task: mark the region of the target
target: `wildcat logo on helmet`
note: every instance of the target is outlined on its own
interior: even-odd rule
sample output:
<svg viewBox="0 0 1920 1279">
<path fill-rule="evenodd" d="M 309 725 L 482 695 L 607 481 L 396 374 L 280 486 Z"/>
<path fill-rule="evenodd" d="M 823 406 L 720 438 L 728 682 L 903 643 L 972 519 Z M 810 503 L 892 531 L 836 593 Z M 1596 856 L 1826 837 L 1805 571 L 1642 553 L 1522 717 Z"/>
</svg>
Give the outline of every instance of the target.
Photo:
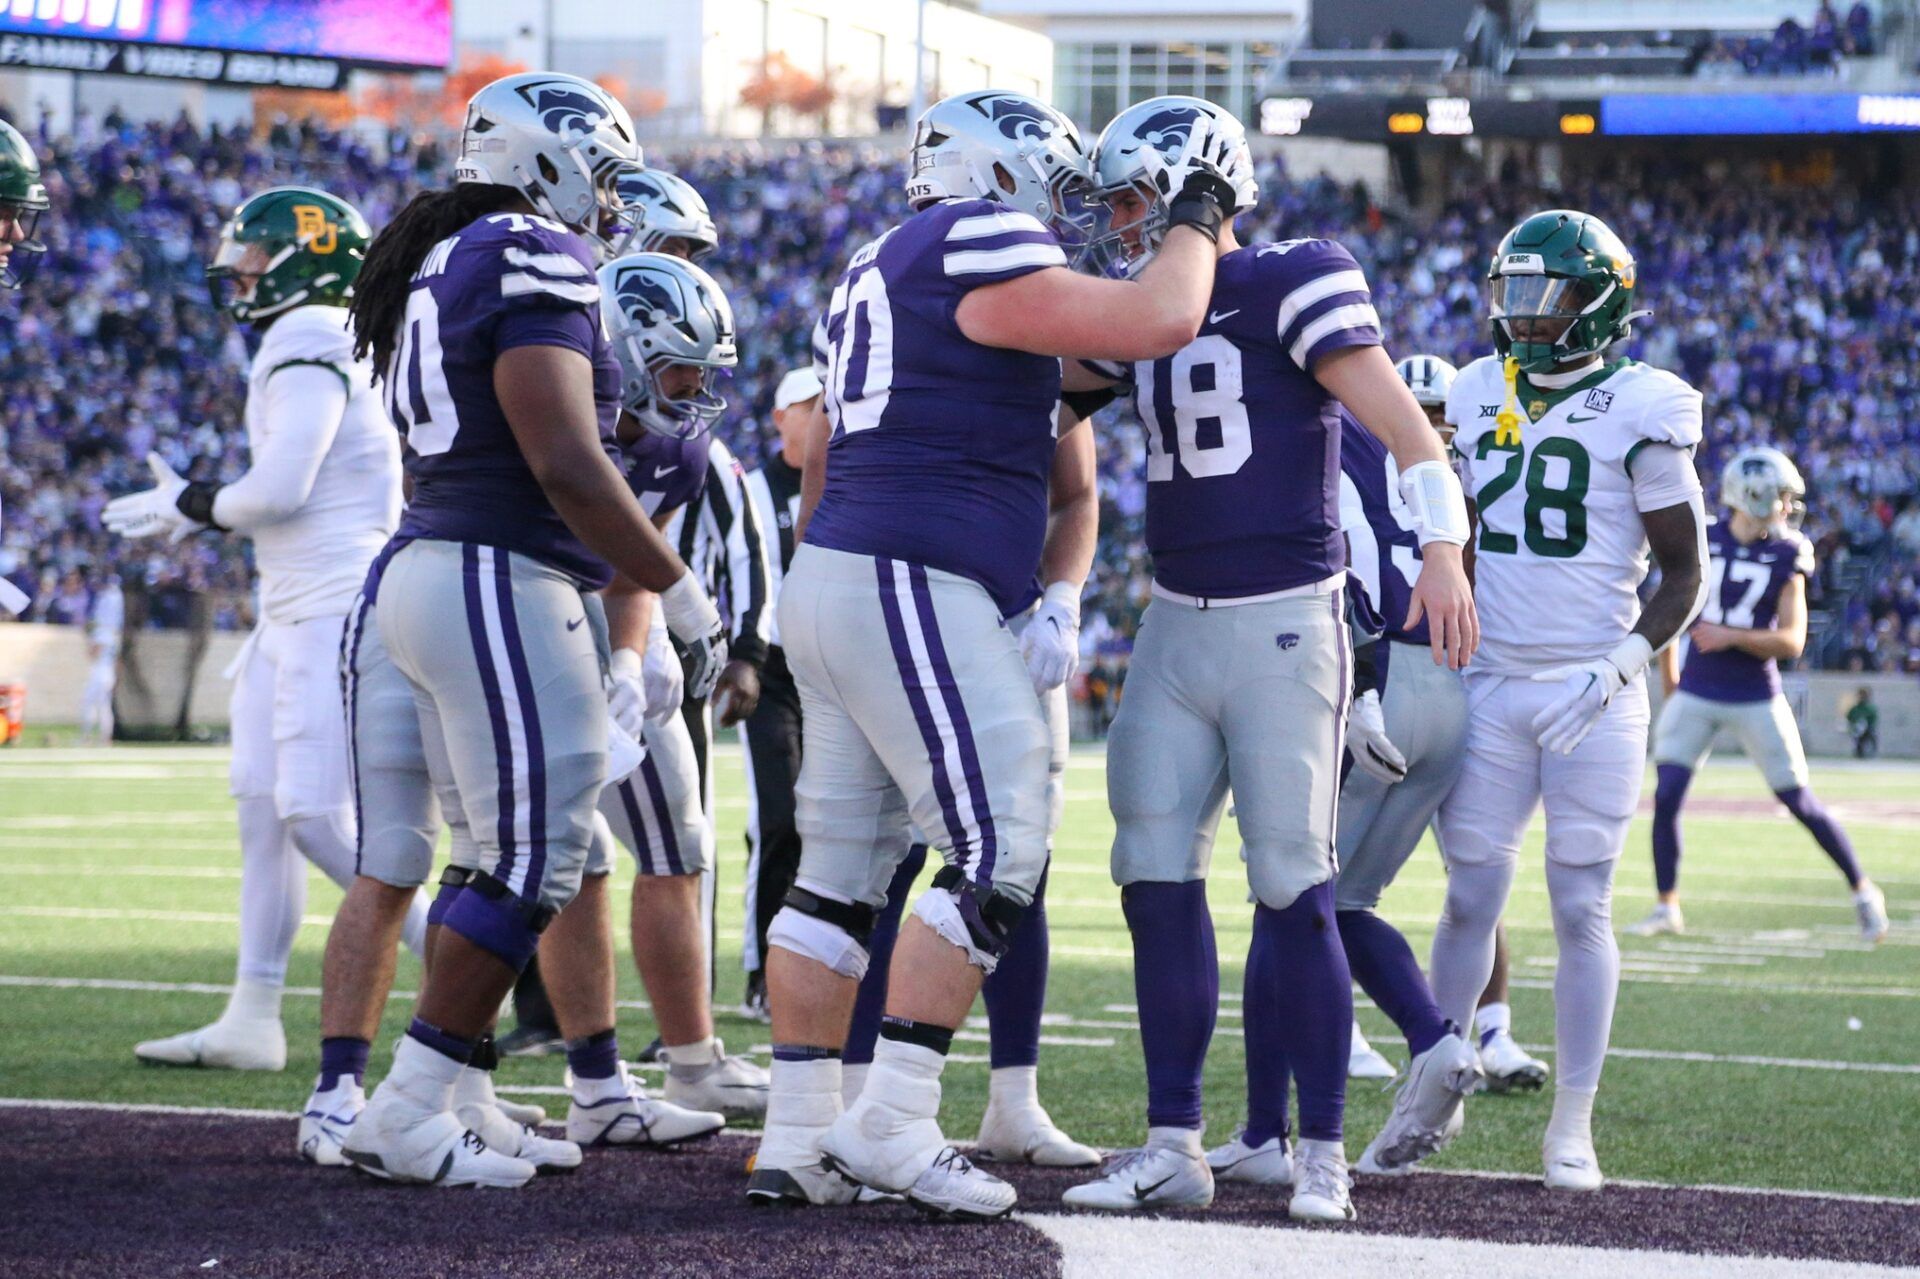
<svg viewBox="0 0 1920 1279">
<path fill-rule="evenodd" d="M 988 95 L 972 100 L 972 104 L 993 122 L 1005 136 L 1015 139 L 1027 138 L 1044 139 L 1058 131 L 1058 124 L 1041 110 L 1037 104 L 1020 97 Z"/>
<path fill-rule="evenodd" d="M 632 315 L 637 308 L 644 307 L 647 312 L 675 315 L 677 311 L 672 293 L 646 270 L 626 272 L 617 286 L 616 295 L 622 304 L 622 309 Z M 651 322 L 652 314 L 637 317 L 643 322 Z"/>
<path fill-rule="evenodd" d="M 519 86 L 517 90 L 539 114 L 543 125 L 557 135 L 572 131 L 591 132 L 607 117 L 603 104 L 564 81 Z"/>
<path fill-rule="evenodd" d="M 1196 106 L 1172 106 L 1154 114 L 1138 126 L 1137 135 L 1141 141 L 1170 156 L 1176 155 L 1186 145 L 1194 123 L 1204 113 Z"/>
</svg>

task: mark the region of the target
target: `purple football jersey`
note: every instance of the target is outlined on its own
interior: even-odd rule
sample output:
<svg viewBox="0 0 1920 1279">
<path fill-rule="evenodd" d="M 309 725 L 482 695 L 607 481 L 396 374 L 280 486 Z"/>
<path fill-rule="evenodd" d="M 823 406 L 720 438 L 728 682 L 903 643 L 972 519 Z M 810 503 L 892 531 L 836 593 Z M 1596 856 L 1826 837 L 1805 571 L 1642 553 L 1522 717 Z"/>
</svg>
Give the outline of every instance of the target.
<svg viewBox="0 0 1920 1279">
<path fill-rule="evenodd" d="M 683 508 L 700 494 L 708 472 L 711 437 L 705 430 L 685 439 L 671 438 L 644 430 L 638 438 L 620 448 L 620 463 L 624 468 L 629 487 L 649 517 Z"/>
<path fill-rule="evenodd" d="M 1380 328 L 1364 275 L 1348 251 L 1329 240 L 1301 240 L 1248 246 L 1220 258 L 1208 315 L 1197 339 L 1171 357 L 1134 364 L 1135 400 L 1147 437 L 1147 540 L 1157 584 L 1180 594 L 1218 598 L 1258 595 L 1309 584 L 1335 575 L 1346 563 L 1338 510 L 1342 408 L 1310 373 L 1317 359 L 1342 348 L 1381 343 Z"/>
<path fill-rule="evenodd" d="M 1715 522 L 1708 527 L 1709 591 L 1700 619 L 1736 628 L 1769 629 L 1774 626 L 1781 594 L 1793 575 L 1810 576 L 1815 566 L 1811 541 L 1796 531 L 1743 544 L 1733 534 L 1730 522 Z M 1709 653 L 1695 651 L 1690 644 L 1685 652 L 1679 689 L 1716 702 L 1749 702 L 1769 700 L 1782 690 L 1776 661 L 1731 648 Z"/>
<path fill-rule="evenodd" d="M 1431 642 L 1425 617 L 1410 628 L 1405 625 L 1422 559 L 1418 539 L 1397 490 L 1398 472 L 1384 444 L 1346 413 L 1342 411 L 1340 465 L 1343 476 L 1341 516 L 1350 554 L 1350 588 L 1357 582 L 1381 634 L 1387 639 L 1424 646 Z"/>
<path fill-rule="evenodd" d="M 1048 515 L 1048 479 L 1061 374 L 1058 359 L 974 343 L 959 329 L 954 313 L 967 291 L 1066 263 L 1055 235 L 1038 220 L 989 201 L 953 199 L 926 208 L 856 253 L 833 293 L 824 328 L 827 345 L 826 405 L 833 425 L 823 494 L 805 532 L 806 542 L 841 551 L 901 559 L 978 581 L 1007 616 L 1026 608 L 1039 594 L 1035 582 Z"/>
<path fill-rule="evenodd" d="M 394 355 L 383 375 L 388 412 L 405 437 L 412 495 L 397 536 L 479 543 L 519 553 L 547 563 L 595 590 L 610 581 L 611 568 L 568 531 L 532 474 L 493 390 L 494 363 L 502 351 L 521 346 L 556 346 L 578 351 L 592 362 L 601 442 L 618 466 L 614 427 L 618 414 L 620 373 L 602 325 L 593 256 L 586 242 L 557 222 L 528 214 L 503 213 L 484 216 L 434 247 L 415 274 Z"/>
</svg>

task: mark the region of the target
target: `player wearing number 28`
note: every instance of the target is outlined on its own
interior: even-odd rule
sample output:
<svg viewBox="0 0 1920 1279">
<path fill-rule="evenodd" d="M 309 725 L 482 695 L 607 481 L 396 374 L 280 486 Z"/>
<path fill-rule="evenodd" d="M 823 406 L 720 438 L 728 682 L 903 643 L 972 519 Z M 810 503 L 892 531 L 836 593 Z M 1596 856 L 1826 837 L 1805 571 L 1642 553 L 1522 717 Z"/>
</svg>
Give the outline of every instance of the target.
<svg viewBox="0 0 1920 1279">
<path fill-rule="evenodd" d="M 1537 805 L 1545 807 L 1547 879 L 1559 955 L 1555 981 L 1557 1092 L 1543 1150 L 1548 1187 L 1592 1190 L 1602 1183 L 1591 1136 L 1591 1112 L 1610 1030 L 1620 962 L 1609 919 L 1612 877 L 1641 788 L 1650 714 L 1642 671 L 1699 611 L 1704 592 L 1705 516 L 1691 455 L 1702 434 L 1701 396 L 1676 377 L 1614 354 L 1635 320 L 1635 262 L 1618 236 L 1590 214 L 1559 210 L 1532 215 L 1504 237 L 1489 271 L 1495 356 L 1481 358 L 1459 372 L 1446 407 L 1479 514 L 1475 585 L 1484 645 L 1466 677 L 1469 725 L 1464 773 L 1440 811 L 1439 834 L 1449 873 L 1445 907 L 1434 942 L 1431 976 L 1440 1011 L 1465 1024 L 1493 966 L 1494 931 L 1511 886 L 1524 832 Z M 1638 597 L 1650 546 L 1663 577 L 1644 607 Z"/>
<path fill-rule="evenodd" d="M 1195 336 L 1213 279 L 1214 242 L 1235 201 L 1223 143 L 1200 129 L 1161 170 L 1173 200 L 1165 261 L 1129 280 L 1096 279 L 1069 271 L 1065 246 L 1086 229 L 1075 211 L 1092 177 L 1077 131 L 1059 112 L 1025 95 L 986 91 L 959 95 L 932 106 L 917 124 L 907 192 L 913 215 L 855 254 L 833 291 L 824 328 L 829 446 L 809 463 L 804 487 L 823 484 L 781 590 L 778 625 L 803 705 L 804 751 L 795 797 L 803 848 L 794 886 L 769 927 L 767 973 L 774 1057 L 766 1127 L 747 1194 L 753 1203 L 847 1203 L 855 1180 L 941 1216 L 995 1217 L 1012 1209 L 1015 1193 L 946 1144 L 936 1118 L 944 1058 L 956 1029 L 1026 913 L 1047 860 L 1050 734 L 1018 641 L 1003 622 L 1034 604 L 1046 533 L 1062 356 L 1130 360 L 1172 353 Z M 889 971 L 886 1013 L 859 1098 L 841 1114 L 843 1047 L 878 908 L 918 828 L 946 861 L 900 930 Z"/>
<path fill-rule="evenodd" d="M 1349 969 L 1334 922 L 1335 816 L 1350 681 L 1348 640 L 1342 606 L 1346 558 L 1339 511 L 1341 423 L 1350 414 L 1391 451 L 1424 555 L 1408 618 L 1428 615 L 1434 660 L 1458 667 L 1473 653 L 1475 621 L 1460 549 L 1468 534 L 1464 499 L 1435 432 L 1387 356 L 1364 272 L 1339 243 L 1312 239 L 1242 246 L 1225 228 L 1205 325 L 1180 351 L 1130 365 L 1136 406 L 1147 433 L 1147 537 L 1155 578 L 1109 747 L 1109 797 L 1117 828 L 1111 863 L 1132 938 L 1147 1083 L 1147 1147 L 1100 1180 L 1067 1192 L 1070 1205 L 1115 1209 L 1205 1206 L 1214 1194 L 1202 1140 L 1201 1072 L 1214 1021 L 1220 980 L 1205 887 L 1217 827 L 1231 786 L 1257 910 L 1249 965 L 1274 964 L 1287 973 L 1270 1011 L 1300 1089 L 1300 1137 L 1292 1215 L 1335 1222 L 1353 1218 L 1341 1128 L 1352 1010 Z M 1096 175 L 1112 241 L 1130 270 L 1158 262 L 1166 205 L 1158 170 L 1199 130 L 1234 140 L 1237 214 L 1258 202 L 1241 123 L 1201 99 L 1167 96 L 1142 103 L 1117 116 L 1096 146 Z"/>
</svg>

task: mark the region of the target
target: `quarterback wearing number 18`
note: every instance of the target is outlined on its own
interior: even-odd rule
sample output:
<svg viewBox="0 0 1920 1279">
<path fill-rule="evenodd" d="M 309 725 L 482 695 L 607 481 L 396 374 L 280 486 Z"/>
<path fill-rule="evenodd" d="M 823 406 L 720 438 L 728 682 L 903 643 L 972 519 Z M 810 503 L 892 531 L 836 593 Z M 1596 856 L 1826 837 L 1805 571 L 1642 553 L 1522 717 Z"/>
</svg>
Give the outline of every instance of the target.
<svg viewBox="0 0 1920 1279">
<path fill-rule="evenodd" d="M 1512 882 L 1522 837 L 1535 808 L 1544 802 L 1548 885 L 1559 952 L 1555 983 L 1558 1091 L 1543 1147 L 1547 1186 L 1591 1190 L 1601 1183 L 1589 1125 L 1618 983 L 1618 953 L 1609 922 L 1612 875 L 1639 795 L 1648 734 L 1648 700 L 1641 674 L 1653 655 L 1679 635 L 1701 606 L 1705 515 L 1691 455 L 1702 433 L 1701 397 L 1675 376 L 1609 353 L 1630 334 L 1636 281 L 1635 262 L 1615 233 L 1591 215 L 1558 209 L 1531 216 L 1504 237 L 1489 272 L 1496 351 L 1460 370 L 1446 405 L 1479 514 L 1475 584 L 1484 644 L 1465 681 L 1470 719 L 1462 776 L 1440 810 L 1440 841 L 1450 874 L 1430 970 L 1440 1011 L 1467 1025 L 1493 964 L 1494 932 Z M 1647 571 L 1650 544 L 1663 580 L 1643 608 L 1636 592 Z"/>
</svg>

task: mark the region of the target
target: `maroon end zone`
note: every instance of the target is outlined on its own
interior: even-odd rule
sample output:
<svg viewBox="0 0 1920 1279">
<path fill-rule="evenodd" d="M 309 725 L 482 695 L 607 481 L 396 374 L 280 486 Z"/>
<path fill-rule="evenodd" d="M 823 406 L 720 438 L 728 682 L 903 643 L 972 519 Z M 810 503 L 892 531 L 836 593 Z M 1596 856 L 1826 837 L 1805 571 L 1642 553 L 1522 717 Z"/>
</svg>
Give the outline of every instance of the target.
<svg viewBox="0 0 1920 1279">
<path fill-rule="evenodd" d="M 674 1155 L 592 1152 L 578 1173 L 538 1181 L 522 1191 L 437 1191 L 381 1185 L 342 1171 L 312 1169 L 293 1156 L 291 1121 L 92 1110 L 0 1109 L 0 1139 L 11 1154 L 0 1170 L 0 1268 L 8 1277 L 213 1275 L 346 1279 L 360 1275 L 597 1279 L 601 1276 L 866 1277 L 911 1269 L 959 1279 L 1058 1275 L 1059 1249 L 1037 1231 L 1015 1222 L 970 1227 L 929 1225 L 904 1206 L 793 1212 L 747 1209 L 741 1197 L 750 1137 L 724 1138 Z M 1611 1188 L 1597 1195 L 1553 1195 L 1529 1181 L 1437 1175 L 1361 1180 L 1354 1197 L 1368 1233 L 1920 1266 L 1920 1206 L 1688 1189 Z M 1287 1227 L 1282 1198 L 1258 1188 L 1225 1186 L 1206 1220 Z M 1026 1212 L 1055 1210 L 1059 1192 L 1086 1174 L 1022 1169 L 1014 1171 Z"/>
</svg>

